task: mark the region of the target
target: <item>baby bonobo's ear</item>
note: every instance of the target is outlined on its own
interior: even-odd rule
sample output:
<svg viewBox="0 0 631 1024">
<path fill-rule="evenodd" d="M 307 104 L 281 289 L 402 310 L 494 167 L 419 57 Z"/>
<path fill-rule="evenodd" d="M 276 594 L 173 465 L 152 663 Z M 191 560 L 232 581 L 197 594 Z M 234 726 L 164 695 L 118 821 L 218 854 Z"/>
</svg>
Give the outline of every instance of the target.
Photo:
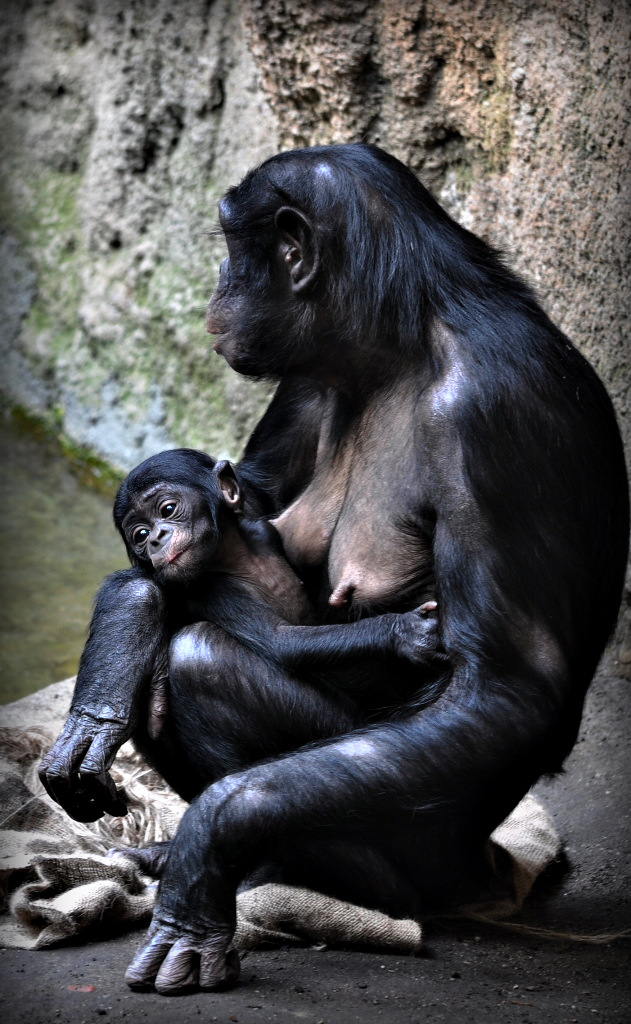
<svg viewBox="0 0 631 1024">
<path fill-rule="evenodd" d="M 220 460 L 216 464 L 213 470 L 221 489 L 224 500 L 229 508 L 233 510 L 238 510 L 241 506 L 241 493 L 234 469 L 231 463 L 226 460 Z"/>
</svg>

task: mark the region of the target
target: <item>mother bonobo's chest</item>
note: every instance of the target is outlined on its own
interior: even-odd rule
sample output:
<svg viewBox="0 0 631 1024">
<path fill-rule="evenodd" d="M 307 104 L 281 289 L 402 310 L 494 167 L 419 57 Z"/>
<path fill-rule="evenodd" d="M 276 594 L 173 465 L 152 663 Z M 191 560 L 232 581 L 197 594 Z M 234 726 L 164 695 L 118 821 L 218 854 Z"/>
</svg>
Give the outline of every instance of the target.
<svg viewBox="0 0 631 1024">
<path fill-rule="evenodd" d="M 423 516 L 422 442 L 419 436 L 418 390 L 410 385 L 376 393 L 360 412 L 345 418 L 341 429 L 335 394 L 324 418 L 314 476 L 308 488 L 275 520 L 289 560 L 300 570 L 327 569 L 330 604 L 342 608 L 352 605 L 366 611 L 376 608 L 412 606 L 432 592 L 431 538 L 428 520 Z"/>
</svg>

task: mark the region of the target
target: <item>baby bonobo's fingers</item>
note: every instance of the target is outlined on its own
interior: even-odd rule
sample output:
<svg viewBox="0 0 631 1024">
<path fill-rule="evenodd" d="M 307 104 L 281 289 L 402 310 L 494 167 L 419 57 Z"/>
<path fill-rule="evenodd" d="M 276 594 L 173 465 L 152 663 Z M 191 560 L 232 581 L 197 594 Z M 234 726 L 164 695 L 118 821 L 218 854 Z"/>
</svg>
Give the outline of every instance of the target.
<svg viewBox="0 0 631 1024">
<path fill-rule="evenodd" d="M 93 822 L 107 813 L 116 816 L 124 816 L 127 812 L 124 795 L 117 790 L 107 770 L 124 738 L 119 725 L 95 720 L 93 716 L 72 712 L 65 726 L 54 745 L 41 762 L 39 773 L 40 779 L 50 796 L 55 800 L 76 820 L 84 822 Z"/>
<path fill-rule="evenodd" d="M 148 731 L 151 739 L 158 739 L 164 727 L 169 711 L 169 707 L 167 681 L 166 677 L 161 676 L 153 679 L 150 685 L 149 696 L 149 703 L 148 722 L 146 722 L 146 731 Z"/>
<path fill-rule="evenodd" d="M 437 601 L 433 600 L 428 600 L 421 605 L 418 609 L 418 611 L 422 617 L 426 618 L 431 616 L 433 612 L 437 611 L 438 607 Z"/>
<path fill-rule="evenodd" d="M 81 779 L 86 796 L 91 799 L 94 806 L 115 817 L 121 817 L 127 815 L 127 806 L 124 794 L 118 790 L 108 771 L 94 772 L 81 769 Z"/>
<path fill-rule="evenodd" d="M 398 656 L 420 666 L 427 666 L 434 661 L 441 650 L 438 618 L 437 613 L 438 605 L 435 600 L 428 600 L 418 608 L 410 612 L 398 614 L 393 617 L 394 650 Z"/>
</svg>

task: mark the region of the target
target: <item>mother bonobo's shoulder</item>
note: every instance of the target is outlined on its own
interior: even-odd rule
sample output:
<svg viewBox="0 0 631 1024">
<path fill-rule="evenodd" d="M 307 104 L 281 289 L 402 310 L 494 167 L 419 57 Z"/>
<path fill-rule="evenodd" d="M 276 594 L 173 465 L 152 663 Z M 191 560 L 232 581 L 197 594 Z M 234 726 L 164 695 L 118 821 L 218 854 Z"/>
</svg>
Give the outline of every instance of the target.
<svg viewBox="0 0 631 1024">
<path fill-rule="evenodd" d="M 444 505 L 450 495 L 462 506 L 464 499 L 464 477 L 463 454 L 460 421 L 470 414 L 471 407 L 479 400 L 476 385 L 454 333 L 439 320 L 435 320 L 427 333 L 427 347 L 431 352 L 434 371 L 431 377 L 419 386 L 415 406 L 415 432 L 419 471 L 435 502 Z"/>
</svg>

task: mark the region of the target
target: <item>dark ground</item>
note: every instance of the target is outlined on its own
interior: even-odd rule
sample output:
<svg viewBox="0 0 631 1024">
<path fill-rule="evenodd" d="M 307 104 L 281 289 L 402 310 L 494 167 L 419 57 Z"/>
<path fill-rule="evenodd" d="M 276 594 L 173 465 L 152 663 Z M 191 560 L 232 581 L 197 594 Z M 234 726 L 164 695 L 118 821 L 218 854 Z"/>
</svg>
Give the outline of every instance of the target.
<svg viewBox="0 0 631 1024">
<path fill-rule="evenodd" d="M 241 986 L 227 993 L 170 998 L 130 992 L 123 981 L 123 972 L 143 934 L 138 932 L 110 940 L 39 952 L 0 950 L 0 993 L 3 997 L 2 1024 L 61 1024 L 102 1020 L 125 1023 L 214 1021 L 247 1024 L 300 1021 L 306 1024 L 385 1021 L 400 1024 L 447 1022 L 588 1024 L 628 1024 L 631 1020 L 631 938 L 604 945 L 544 939 L 459 921 L 427 926 L 425 956 L 413 957 L 336 950 L 286 949 L 253 952 L 243 959 Z M 592 686 L 581 735 L 563 777 L 539 785 L 539 793 L 551 810 L 566 844 L 569 869 L 539 885 L 519 920 L 531 925 L 582 934 L 607 933 L 631 927 L 631 824 L 629 802 L 631 712 L 631 683 L 602 673 Z"/>
</svg>

